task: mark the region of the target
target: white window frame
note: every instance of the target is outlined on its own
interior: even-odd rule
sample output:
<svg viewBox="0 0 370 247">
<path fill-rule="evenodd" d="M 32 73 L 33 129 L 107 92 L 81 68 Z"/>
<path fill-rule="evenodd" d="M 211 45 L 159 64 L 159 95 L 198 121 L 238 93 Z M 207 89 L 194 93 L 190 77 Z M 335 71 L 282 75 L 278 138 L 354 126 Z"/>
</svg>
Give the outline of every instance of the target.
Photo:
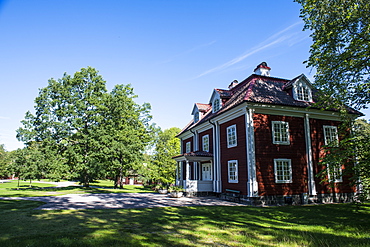
<svg viewBox="0 0 370 247">
<path fill-rule="evenodd" d="M 204 135 L 202 138 L 202 150 L 208 152 L 209 152 L 209 135 Z"/>
<path fill-rule="evenodd" d="M 290 145 L 290 140 L 289 127 L 289 123 L 284 121 L 272 121 L 272 134 L 273 144 L 288 145 Z M 277 134 L 276 132 L 275 125 L 278 125 L 279 132 Z M 285 130 L 286 140 L 282 140 L 284 139 L 283 133 L 284 134 L 282 130 Z"/>
<path fill-rule="evenodd" d="M 278 183 L 292 183 L 292 172 L 291 159 L 287 159 L 281 158 L 279 159 L 274 159 L 274 164 L 275 182 Z M 279 162 L 287 162 L 288 164 L 288 169 L 279 169 Z M 282 179 L 280 178 L 281 176 L 286 177 L 284 176 L 289 176 L 289 179 Z M 289 174 L 286 174 L 287 173 Z"/>
<path fill-rule="evenodd" d="M 185 153 L 187 153 L 191 152 L 191 142 L 187 142 L 186 144 L 186 148 Z"/>
<path fill-rule="evenodd" d="M 197 123 L 199 120 L 200 119 L 199 112 L 196 112 L 194 115 L 194 123 Z"/>
<path fill-rule="evenodd" d="M 300 101 L 308 102 L 312 102 L 312 90 L 308 84 L 304 82 L 299 82 L 294 85 L 294 96 L 295 100 Z"/>
<path fill-rule="evenodd" d="M 299 85 L 296 87 L 297 93 L 297 100 L 302 101 L 308 102 L 312 101 L 311 98 L 311 91 L 309 87 L 304 85 Z"/>
<path fill-rule="evenodd" d="M 236 147 L 237 145 L 237 133 L 236 126 L 235 124 L 230 126 L 226 128 L 227 142 L 227 147 L 229 148 Z"/>
<path fill-rule="evenodd" d="M 229 161 L 228 162 L 228 182 L 231 183 L 238 183 L 238 161 L 236 160 L 231 160 Z"/>
<path fill-rule="evenodd" d="M 216 112 L 221 109 L 221 103 L 219 98 L 217 98 L 213 100 L 212 105 L 212 109 L 213 113 Z"/>
<path fill-rule="evenodd" d="M 325 145 L 329 145 L 335 147 L 337 147 L 339 144 L 339 140 L 337 126 L 333 126 L 325 125 L 323 127 L 324 137 L 324 141 Z"/>
<path fill-rule="evenodd" d="M 332 181 L 331 174 L 331 169 L 335 170 L 334 171 L 333 174 L 335 177 L 334 182 L 337 183 L 343 182 L 343 170 L 342 165 L 339 166 L 335 165 L 333 166 L 328 166 L 328 180 L 331 181 Z M 340 173 L 339 174 L 339 175 L 336 174 Z"/>
</svg>

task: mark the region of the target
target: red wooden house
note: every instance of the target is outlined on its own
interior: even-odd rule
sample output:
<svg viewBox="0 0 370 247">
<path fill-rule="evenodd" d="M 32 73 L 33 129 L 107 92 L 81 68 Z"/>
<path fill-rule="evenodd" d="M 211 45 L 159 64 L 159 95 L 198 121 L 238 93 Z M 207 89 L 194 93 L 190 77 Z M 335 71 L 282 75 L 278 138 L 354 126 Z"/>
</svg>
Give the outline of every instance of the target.
<svg viewBox="0 0 370 247">
<path fill-rule="evenodd" d="M 291 80 L 271 77 L 269 68 L 266 63 L 261 63 L 249 77 L 239 83 L 233 80 L 228 89 L 214 89 L 208 104 L 195 103 L 192 111 L 193 119 L 178 135 L 181 141 L 181 154 L 173 158 L 177 161 L 177 174 L 176 183 L 184 187 L 185 191 L 189 194 L 216 193 L 222 195 L 231 190 L 238 192 L 246 202 L 268 204 L 281 204 L 289 200 L 298 203 L 307 203 L 308 199 L 323 202 L 332 200 L 331 188 L 316 176 L 324 167 L 318 164 L 322 150 L 322 146 L 338 141 L 338 126 L 340 122 L 339 114 L 334 111 L 324 111 L 311 106 L 315 99 L 316 90 L 304 74 L 300 75 Z M 350 185 L 349 177 L 343 175 L 336 179 L 335 195 L 342 201 L 350 201 L 356 189 Z M 349 113 L 355 116 L 362 114 L 350 108 Z"/>
</svg>

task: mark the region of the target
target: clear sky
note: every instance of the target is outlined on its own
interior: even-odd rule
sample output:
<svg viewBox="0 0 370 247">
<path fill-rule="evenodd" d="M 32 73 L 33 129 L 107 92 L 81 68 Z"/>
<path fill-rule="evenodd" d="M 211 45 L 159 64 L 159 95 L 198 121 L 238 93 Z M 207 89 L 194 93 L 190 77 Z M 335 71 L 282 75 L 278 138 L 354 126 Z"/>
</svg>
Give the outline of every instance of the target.
<svg viewBox="0 0 370 247">
<path fill-rule="evenodd" d="M 17 141 L 15 130 L 21 126 L 20 122 L 28 110 L 33 110 L 35 98 L 39 89 L 45 87 L 50 78 L 61 78 L 65 72 L 72 75 L 84 67 L 90 66 L 96 68 L 107 82 L 107 86 L 110 91 L 116 84 L 131 84 L 139 97 L 137 103 L 149 102 L 152 106 L 153 121 L 163 129 L 174 127 L 182 128 L 192 119 L 191 112 L 194 103 L 207 103 L 214 88 L 225 88 L 235 79 L 240 81 L 249 76 L 260 62 L 266 61 L 271 68 L 271 76 L 291 79 L 302 73 L 312 80 L 314 73 L 302 63 L 308 58 L 311 41 L 308 31 L 303 32 L 303 22 L 299 17 L 300 5 L 290 0 L 273 0 L 257 1 L 235 0 L 67 0 L 6 0 L 0 1 L 0 144 L 4 144 L 8 151 L 20 148 L 23 144 Z M 370 111 L 363 112 L 370 116 Z"/>
</svg>

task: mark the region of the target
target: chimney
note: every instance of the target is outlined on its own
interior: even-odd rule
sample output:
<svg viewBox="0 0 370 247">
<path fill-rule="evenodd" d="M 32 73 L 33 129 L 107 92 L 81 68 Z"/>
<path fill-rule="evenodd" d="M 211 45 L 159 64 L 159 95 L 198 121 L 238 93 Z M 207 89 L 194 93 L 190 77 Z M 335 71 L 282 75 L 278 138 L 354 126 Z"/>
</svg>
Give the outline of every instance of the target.
<svg viewBox="0 0 370 247">
<path fill-rule="evenodd" d="M 230 91 L 233 87 L 234 88 L 237 84 L 238 86 L 238 81 L 237 80 L 233 80 L 235 81 L 232 81 L 228 87 Z"/>
<path fill-rule="evenodd" d="M 254 70 L 254 72 L 256 75 L 269 76 L 270 76 L 270 72 L 271 68 L 267 66 L 267 63 L 265 62 L 260 63 Z"/>
</svg>

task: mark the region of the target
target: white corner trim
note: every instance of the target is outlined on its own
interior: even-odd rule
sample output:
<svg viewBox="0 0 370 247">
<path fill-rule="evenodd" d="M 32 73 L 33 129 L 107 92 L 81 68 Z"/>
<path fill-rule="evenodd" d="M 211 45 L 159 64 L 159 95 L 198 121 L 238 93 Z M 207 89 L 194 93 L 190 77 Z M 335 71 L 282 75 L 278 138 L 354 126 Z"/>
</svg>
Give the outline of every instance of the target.
<svg viewBox="0 0 370 247">
<path fill-rule="evenodd" d="M 313 166 L 313 156 L 311 139 L 311 135 L 309 119 L 309 114 L 305 114 L 304 123 L 305 138 L 306 146 L 307 169 L 308 177 L 308 189 L 309 195 L 317 195 L 316 188 L 314 177 Z"/>
<path fill-rule="evenodd" d="M 254 124 L 253 119 L 254 109 L 249 108 L 245 108 L 245 112 L 246 132 L 246 144 L 247 166 L 248 175 L 247 188 L 247 193 L 248 197 L 257 197 L 258 195 L 258 185 L 256 173 L 255 151 L 254 130 Z"/>
</svg>

